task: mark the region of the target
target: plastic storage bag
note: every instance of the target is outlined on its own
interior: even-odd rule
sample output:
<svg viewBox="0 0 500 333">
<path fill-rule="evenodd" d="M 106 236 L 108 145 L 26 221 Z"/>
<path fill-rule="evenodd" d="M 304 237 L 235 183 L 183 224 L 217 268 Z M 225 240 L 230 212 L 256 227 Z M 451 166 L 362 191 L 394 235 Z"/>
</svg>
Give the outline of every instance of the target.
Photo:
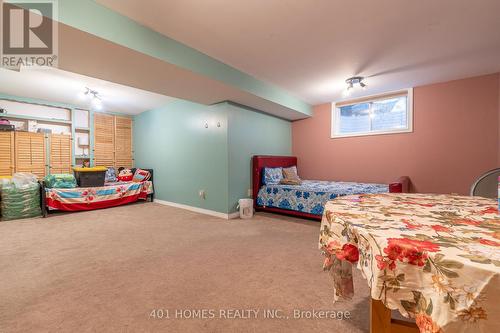
<svg viewBox="0 0 500 333">
<path fill-rule="evenodd" d="M 17 188 L 21 189 L 27 187 L 29 187 L 34 184 L 37 183 L 37 178 L 34 174 L 28 173 L 15 173 L 12 178 L 12 181 Z"/>
<path fill-rule="evenodd" d="M 75 188 L 77 185 L 76 179 L 75 179 L 74 175 L 70 174 L 53 174 L 49 175 L 44 178 L 46 188 Z"/>
<path fill-rule="evenodd" d="M 40 216 L 41 214 L 39 185 L 35 176 L 27 173 L 19 173 L 14 175 L 10 181 L 2 181 L 0 191 L 0 208 L 1 220 L 4 221 Z"/>
</svg>

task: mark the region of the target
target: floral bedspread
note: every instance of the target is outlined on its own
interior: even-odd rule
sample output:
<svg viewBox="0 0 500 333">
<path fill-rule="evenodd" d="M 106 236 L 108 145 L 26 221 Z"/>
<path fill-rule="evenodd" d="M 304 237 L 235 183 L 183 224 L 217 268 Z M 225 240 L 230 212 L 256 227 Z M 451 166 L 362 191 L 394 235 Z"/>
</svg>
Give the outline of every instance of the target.
<svg viewBox="0 0 500 333">
<path fill-rule="evenodd" d="M 46 189 L 46 205 L 51 210 L 60 210 L 71 211 L 88 210 L 111 207 L 133 202 L 142 199 L 146 199 L 149 194 L 153 193 L 153 185 L 151 181 L 140 182 L 142 183 L 132 182 L 118 183 L 101 187 L 94 187 L 80 188 L 80 187 L 64 189 Z"/>
<path fill-rule="evenodd" d="M 368 194 L 341 197 L 327 203 L 321 226 L 319 245 L 325 256 L 324 269 L 330 271 L 334 281 L 335 299 L 341 297 L 350 298 L 354 290 L 352 279 L 352 264 L 357 265 L 371 288 L 371 298 L 382 301 L 389 309 L 397 309 L 404 316 L 414 318 L 421 332 L 500 332 L 500 229 L 500 219 L 496 200 L 477 197 L 468 197 L 444 195 L 398 194 Z"/>
<path fill-rule="evenodd" d="M 259 191 L 257 198 L 257 205 L 264 207 L 272 207 L 303 212 L 322 216 L 326 202 L 339 196 L 366 193 L 382 193 L 389 192 L 388 185 L 384 184 L 345 182 L 318 181 L 312 180 L 305 180 L 299 185 L 263 185 Z"/>
</svg>

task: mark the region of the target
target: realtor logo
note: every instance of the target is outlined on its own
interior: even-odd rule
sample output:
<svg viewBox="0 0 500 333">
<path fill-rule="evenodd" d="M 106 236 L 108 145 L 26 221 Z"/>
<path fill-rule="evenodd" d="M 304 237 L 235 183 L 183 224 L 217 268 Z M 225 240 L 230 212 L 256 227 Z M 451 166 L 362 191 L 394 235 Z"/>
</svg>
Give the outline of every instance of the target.
<svg viewBox="0 0 500 333">
<path fill-rule="evenodd" d="M 36 1 L 28 0 L 4 0 L 1 9 L 1 17 L 2 21 L 1 28 L 1 44 L 2 48 L 1 57 L 1 63 L 2 67 L 18 69 L 22 66 L 44 66 L 55 67 L 57 63 L 57 0 L 40 0 Z"/>
</svg>

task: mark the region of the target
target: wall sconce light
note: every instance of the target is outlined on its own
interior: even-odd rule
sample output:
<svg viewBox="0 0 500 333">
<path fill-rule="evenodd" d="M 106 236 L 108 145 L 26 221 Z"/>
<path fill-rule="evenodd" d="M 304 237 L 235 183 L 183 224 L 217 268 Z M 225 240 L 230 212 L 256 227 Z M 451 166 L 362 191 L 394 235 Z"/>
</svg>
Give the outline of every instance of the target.
<svg viewBox="0 0 500 333">
<path fill-rule="evenodd" d="M 205 126 L 203 127 L 208 128 L 209 127 L 208 122 L 205 122 Z"/>
</svg>

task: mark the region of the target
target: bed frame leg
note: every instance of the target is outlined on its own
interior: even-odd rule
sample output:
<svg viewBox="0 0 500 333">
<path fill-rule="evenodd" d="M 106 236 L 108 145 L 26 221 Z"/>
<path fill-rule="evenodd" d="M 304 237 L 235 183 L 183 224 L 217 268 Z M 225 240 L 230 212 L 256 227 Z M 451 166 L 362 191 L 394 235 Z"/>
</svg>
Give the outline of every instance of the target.
<svg viewBox="0 0 500 333">
<path fill-rule="evenodd" d="M 392 183 L 389 184 L 389 192 L 392 193 L 409 193 L 410 191 L 410 180 L 408 176 L 404 176 L 399 178 L 396 182 Z"/>
<path fill-rule="evenodd" d="M 384 305 L 382 301 L 378 300 L 371 299 L 370 312 L 370 333 L 419 333 L 419 330 L 416 324 L 396 319 L 392 319 L 391 310 Z"/>
<path fill-rule="evenodd" d="M 46 204 L 46 196 L 45 185 L 44 181 L 39 181 L 40 200 L 40 204 L 42 215 L 43 218 L 47 218 L 48 214 L 48 212 Z"/>
<path fill-rule="evenodd" d="M 371 299 L 370 308 L 370 333 L 391 333 L 391 311 L 387 308 L 385 306 L 381 301 L 377 300 Z"/>
</svg>

